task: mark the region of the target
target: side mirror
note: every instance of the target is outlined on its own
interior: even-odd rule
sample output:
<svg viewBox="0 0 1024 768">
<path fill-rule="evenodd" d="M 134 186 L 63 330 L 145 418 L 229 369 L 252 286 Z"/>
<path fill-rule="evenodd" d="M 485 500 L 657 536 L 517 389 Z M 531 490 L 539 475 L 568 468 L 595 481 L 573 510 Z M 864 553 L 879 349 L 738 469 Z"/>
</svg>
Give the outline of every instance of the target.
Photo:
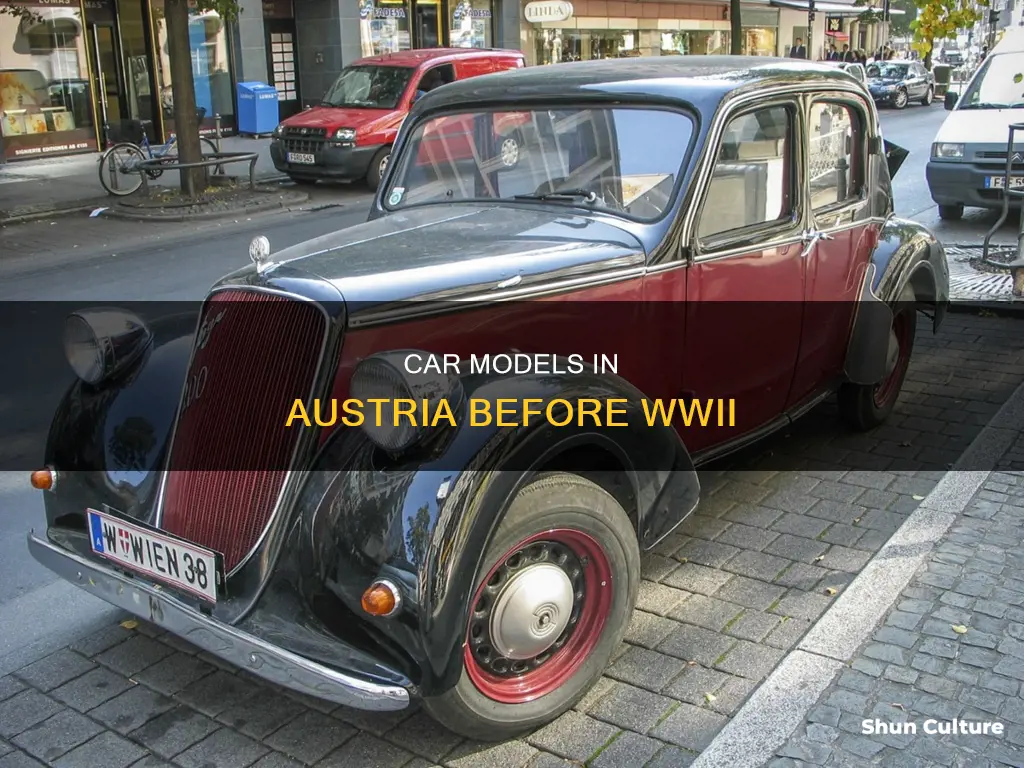
<svg viewBox="0 0 1024 768">
<path fill-rule="evenodd" d="M 947 111 L 951 111 L 954 109 L 959 97 L 959 94 L 947 91 L 944 97 L 944 109 Z"/>
</svg>

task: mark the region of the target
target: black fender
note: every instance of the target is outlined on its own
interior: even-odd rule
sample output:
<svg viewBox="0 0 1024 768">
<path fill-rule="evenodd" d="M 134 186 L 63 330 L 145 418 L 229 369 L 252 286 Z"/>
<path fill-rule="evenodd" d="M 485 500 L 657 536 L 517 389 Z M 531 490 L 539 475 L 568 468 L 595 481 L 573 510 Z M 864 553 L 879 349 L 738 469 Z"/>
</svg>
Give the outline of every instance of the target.
<svg viewBox="0 0 1024 768">
<path fill-rule="evenodd" d="M 866 272 L 846 359 L 844 374 L 851 383 L 872 385 L 885 379 L 889 334 L 893 318 L 893 309 L 908 285 L 912 288 L 919 307 L 931 307 L 933 332 L 937 333 L 945 317 L 949 300 L 949 274 L 944 247 L 927 229 L 918 223 L 892 216 L 883 225 Z"/>
<path fill-rule="evenodd" d="M 598 470 L 605 479 L 615 474 L 627 487 L 609 490 L 621 500 L 636 524 L 640 545 L 647 549 L 676 527 L 696 507 L 700 484 L 686 448 L 673 427 L 645 425 L 639 391 L 621 379 L 585 373 L 566 376 L 467 377 L 462 379 L 468 399 L 529 398 L 626 398 L 629 427 L 554 427 L 544 417 L 519 427 L 469 426 L 466 411 L 456 415 L 457 426 L 439 427 L 432 444 L 401 458 L 389 458 L 373 447 L 360 428 L 341 428 L 322 451 L 299 501 L 300 550 L 292 555 L 307 602 L 326 606 L 318 616 L 348 642 L 363 642 L 375 647 L 415 682 L 422 695 L 435 695 L 453 686 L 459 678 L 469 600 L 483 556 L 512 498 L 537 472 L 556 468 L 579 472 Z M 361 593 L 378 577 L 391 579 L 402 591 L 404 610 L 393 618 L 368 617 L 360 608 Z"/>
<path fill-rule="evenodd" d="M 198 311 L 166 315 L 147 324 L 153 338 L 141 357 L 114 378 L 95 386 L 76 379 L 58 406 L 50 426 L 45 454 L 45 462 L 60 469 L 56 492 L 45 494 L 48 526 L 60 518 L 83 516 L 82 499 L 89 499 L 94 505 L 107 504 L 128 515 L 149 523 L 156 507 L 160 471 L 166 456 L 188 366 L 198 315 Z"/>
</svg>

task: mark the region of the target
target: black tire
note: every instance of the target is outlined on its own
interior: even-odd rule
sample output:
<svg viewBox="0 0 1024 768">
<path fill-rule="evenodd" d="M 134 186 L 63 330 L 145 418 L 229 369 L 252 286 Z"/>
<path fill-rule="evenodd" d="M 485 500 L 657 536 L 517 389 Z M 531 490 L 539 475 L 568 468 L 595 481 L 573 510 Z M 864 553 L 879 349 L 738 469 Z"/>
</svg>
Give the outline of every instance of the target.
<svg viewBox="0 0 1024 768">
<path fill-rule="evenodd" d="M 476 575 L 460 680 L 450 691 L 424 700 L 426 712 L 447 728 L 469 738 L 484 741 L 499 741 L 513 738 L 552 720 L 576 704 L 602 675 L 614 652 L 618 649 L 632 615 L 640 581 L 640 557 L 635 530 L 622 506 L 598 485 L 575 474 L 554 473 L 538 476 L 516 495 L 485 554 L 480 573 Z M 574 576 L 567 624 L 555 643 L 530 660 L 515 662 L 500 681 L 515 680 L 518 686 L 528 685 L 528 674 L 513 675 L 515 665 L 532 666 L 533 680 L 544 679 L 551 690 L 535 689 L 535 697 L 522 696 L 522 702 L 504 702 L 485 692 L 476 680 L 507 661 L 496 648 L 499 643 L 491 634 L 490 609 L 500 607 L 508 585 L 526 569 L 553 564 Z M 538 631 L 554 637 L 555 632 L 544 630 L 546 618 L 537 611 L 553 605 L 552 622 L 560 622 L 557 590 L 544 594 L 549 600 L 530 614 L 538 617 Z M 597 546 L 585 560 L 577 559 L 580 549 L 558 537 L 574 537 Z M 594 615 L 604 615 L 600 626 L 592 623 Z M 477 654 L 491 667 L 477 664 Z M 489 652 L 485 646 L 493 643 L 496 649 Z"/>
<path fill-rule="evenodd" d="M 907 91 L 903 88 L 899 88 L 893 98 L 892 103 L 894 108 L 898 110 L 902 110 L 906 108 L 909 102 Z"/>
<path fill-rule="evenodd" d="M 955 204 L 943 205 L 941 204 L 937 206 L 940 219 L 946 221 L 957 221 L 962 218 L 964 211 L 964 206 L 961 204 Z"/>
<path fill-rule="evenodd" d="M 372 159 L 366 175 L 366 182 L 371 192 L 375 192 L 379 187 L 381 182 L 390 158 L 391 146 L 386 146 L 377 152 Z"/>
<path fill-rule="evenodd" d="M 926 107 L 931 105 L 934 97 L 934 91 L 932 87 L 929 87 L 925 95 L 922 99 L 921 104 Z"/>
<path fill-rule="evenodd" d="M 312 186 L 316 184 L 318 180 L 314 179 L 293 176 L 289 176 L 290 180 L 297 185 L 302 186 Z"/>
<path fill-rule="evenodd" d="M 867 431 L 883 424 L 891 413 L 898 399 L 904 383 L 913 351 L 917 319 L 916 297 L 911 286 L 906 286 L 894 308 L 893 326 L 890 332 L 890 338 L 895 335 L 898 346 L 898 354 L 894 369 L 883 381 L 875 385 L 868 385 L 847 383 L 842 385 L 838 393 L 839 414 L 849 426 L 858 431 Z"/>
<path fill-rule="evenodd" d="M 126 196 L 132 194 L 140 188 L 143 182 L 141 170 L 131 170 L 133 163 L 145 161 L 146 156 L 138 146 L 130 142 L 122 142 L 114 145 L 104 152 L 99 165 L 99 177 L 102 185 L 108 194 L 116 196 Z"/>
</svg>

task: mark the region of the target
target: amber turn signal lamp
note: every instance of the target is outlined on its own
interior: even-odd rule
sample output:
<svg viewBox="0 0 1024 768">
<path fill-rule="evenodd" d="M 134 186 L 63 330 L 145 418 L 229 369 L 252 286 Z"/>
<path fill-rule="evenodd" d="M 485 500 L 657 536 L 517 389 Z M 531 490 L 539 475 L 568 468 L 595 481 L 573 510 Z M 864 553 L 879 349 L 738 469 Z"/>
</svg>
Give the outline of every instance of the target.
<svg viewBox="0 0 1024 768">
<path fill-rule="evenodd" d="M 364 593 L 361 600 L 361 605 L 364 611 L 373 616 L 382 617 L 387 617 L 396 613 L 401 603 L 401 596 L 395 584 L 386 580 L 380 580 L 373 583 Z"/>
<path fill-rule="evenodd" d="M 53 490 L 56 483 L 56 473 L 51 469 L 48 468 L 34 471 L 31 475 L 31 485 L 38 490 Z"/>
</svg>

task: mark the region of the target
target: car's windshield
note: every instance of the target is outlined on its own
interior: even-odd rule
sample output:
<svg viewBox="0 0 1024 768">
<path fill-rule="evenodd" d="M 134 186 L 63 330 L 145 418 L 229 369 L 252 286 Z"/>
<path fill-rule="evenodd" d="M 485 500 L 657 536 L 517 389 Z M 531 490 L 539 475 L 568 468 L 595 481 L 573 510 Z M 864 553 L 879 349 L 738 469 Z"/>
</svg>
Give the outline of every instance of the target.
<svg viewBox="0 0 1024 768">
<path fill-rule="evenodd" d="M 907 77 L 908 69 L 908 65 L 892 64 L 873 64 L 868 67 L 867 72 L 867 76 L 872 78 L 889 79 L 903 79 Z"/>
<path fill-rule="evenodd" d="M 597 209 L 644 220 L 659 219 L 669 206 L 693 132 L 693 120 L 684 113 L 650 108 L 579 108 L 506 112 L 470 111 L 433 118 L 417 124 L 398 160 L 385 201 L 390 210 L 416 204 L 498 199 L 541 204 L 554 203 Z"/>
<path fill-rule="evenodd" d="M 394 109 L 405 89 L 414 70 L 411 68 L 387 66 L 355 66 L 344 69 L 321 101 L 322 106 Z"/>
<path fill-rule="evenodd" d="M 1015 107 L 1024 107 L 1024 53 L 1004 53 L 987 57 L 960 102 L 959 109 L 995 109 Z"/>
</svg>

